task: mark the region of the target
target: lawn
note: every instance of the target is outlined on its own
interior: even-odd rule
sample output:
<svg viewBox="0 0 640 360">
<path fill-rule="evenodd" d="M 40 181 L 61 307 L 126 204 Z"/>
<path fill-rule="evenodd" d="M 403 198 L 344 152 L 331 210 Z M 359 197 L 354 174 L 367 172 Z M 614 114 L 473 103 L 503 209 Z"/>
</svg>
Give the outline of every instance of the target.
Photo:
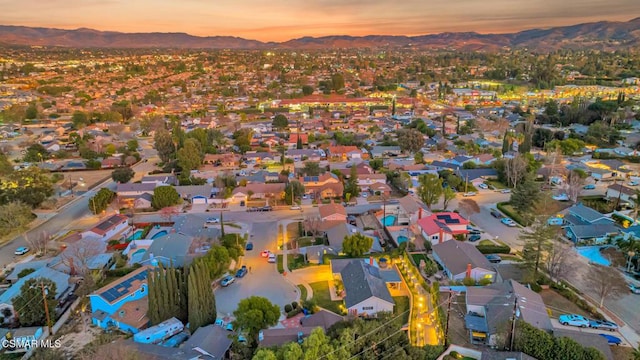
<svg viewBox="0 0 640 360">
<path fill-rule="evenodd" d="M 287 232 L 287 240 L 292 241 L 300 236 L 299 229 L 299 224 L 298 222 L 288 223 L 286 230 Z"/>
<path fill-rule="evenodd" d="M 542 290 L 540 294 L 548 310 L 551 310 L 552 314 L 552 317 L 557 318 L 559 315 L 568 313 L 581 315 L 589 318 L 589 314 L 579 307 L 574 303 L 564 297 L 553 290 L 549 289 L 550 290 Z"/>
<path fill-rule="evenodd" d="M 296 286 L 299 288 L 300 294 L 300 298 L 301 302 L 307 300 L 307 296 L 308 296 L 306 287 L 304 285 L 300 285 L 300 284 Z"/>
<path fill-rule="evenodd" d="M 420 266 L 420 261 L 423 260 L 427 263 L 431 262 L 431 260 L 424 255 L 426 254 L 418 253 L 412 253 L 414 254 L 410 254 L 413 259 L 414 262 L 417 268 L 418 267 Z"/>
<path fill-rule="evenodd" d="M 313 291 L 313 298 L 317 305 L 328 310 L 338 314 L 342 314 L 342 310 L 340 309 L 341 301 L 332 301 L 330 296 L 329 285 L 328 281 L 322 281 L 309 284 Z"/>
<path fill-rule="evenodd" d="M 403 313 L 406 312 L 402 317 L 402 323 L 403 325 L 408 323 L 409 321 L 409 311 L 410 304 L 409 297 L 405 296 L 395 296 L 397 297 L 393 297 L 395 303 L 394 312 L 394 316 L 398 316 L 398 315 Z"/>
<path fill-rule="evenodd" d="M 287 254 L 288 269 L 291 271 L 309 266 L 309 264 L 304 260 L 304 256 L 299 254 Z M 283 254 L 278 254 L 276 261 L 277 265 L 277 269 L 279 273 L 284 273 Z"/>
<path fill-rule="evenodd" d="M 484 239 L 486 240 L 481 240 L 478 245 L 487 246 L 491 246 L 496 244 L 491 240 Z"/>
<path fill-rule="evenodd" d="M 309 236 L 307 237 L 302 237 L 297 240 L 297 246 L 298 248 L 315 245 L 320 245 L 324 244 L 324 239 L 320 237 L 316 238 Z"/>
<path fill-rule="evenodd" d="M 500 189 L 505 189 L 507 188 L 506 185 L 496 180 L 486 180 L 485 182 L 486 184 L 494 187 L 497 189 L 502 190 Z"/>
</svg>

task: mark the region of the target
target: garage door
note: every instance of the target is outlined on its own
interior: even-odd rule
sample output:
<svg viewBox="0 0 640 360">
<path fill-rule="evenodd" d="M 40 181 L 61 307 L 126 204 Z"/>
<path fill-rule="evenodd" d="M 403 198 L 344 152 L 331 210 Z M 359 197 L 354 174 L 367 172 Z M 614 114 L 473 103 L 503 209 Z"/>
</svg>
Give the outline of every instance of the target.
<svg viewBox="0 0 640 360">
<path fill-rule="evenodd" d="M 207 204 L 207 197 L 197 196 L 192 198 L 192 203 L 195 204 Z"/>
</svg>

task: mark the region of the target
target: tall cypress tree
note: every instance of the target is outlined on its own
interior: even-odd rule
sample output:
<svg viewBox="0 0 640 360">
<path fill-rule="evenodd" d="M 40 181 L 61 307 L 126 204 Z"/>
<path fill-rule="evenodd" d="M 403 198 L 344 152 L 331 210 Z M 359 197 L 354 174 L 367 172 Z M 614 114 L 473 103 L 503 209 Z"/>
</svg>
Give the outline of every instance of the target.
<svg viewBox="0 0 640 360">
<path fill-rule="evenodd" d="M 178 315 L 179 305 L 177 283 L 176 284 L 175 274 L 176 268 L 171 267 L 166 270 L 167 290 L 167 298 L 169 302 L 169 308 L 167 309 L 169 317 Z"/>
<path fill-rule="evenodd" d="M 197 328 L 201 326 L 202 322 L 201 311 L 200 312 L 199 300 L 200 296 L 199 291 L 199 287 L 197 284 L 197 267 L 193 267 L 189 273 L 188 278 L 188 302 L 189 312 L 188 316 L 189 322 L 189 326 L 191 333 L 194 333 Z"/>
<path fill-rule="evenodd" d="M 158 316 L 158 298 L 156 294 L 157 287 L 155 283 L 155 276 L 156 276 L 154 271 L 149 271 L 147 276 L 148 292 L 148 310 L 147 315 L 151 322 L 154 326 L 157 322 Z"/>
</svg>

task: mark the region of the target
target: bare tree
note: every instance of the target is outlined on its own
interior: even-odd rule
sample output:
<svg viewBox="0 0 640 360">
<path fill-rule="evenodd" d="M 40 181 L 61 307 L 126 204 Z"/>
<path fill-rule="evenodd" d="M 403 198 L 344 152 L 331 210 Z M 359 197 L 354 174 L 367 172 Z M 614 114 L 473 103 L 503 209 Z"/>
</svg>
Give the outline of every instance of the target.
<svg viewBox="0 0 640 360">
<path fill-rule="evenodd" d="M 63 263 L 69 267 L 71 275 L 85 275 L 89 270 L 90 260 L 97 255 L 104 253 L 106 246 L 103 242 L 97 239 L 87 238 L 83 238 L 76 242 L 69 245 L 60 255 Z"/>
<path fill-rule="evenodd" d="M 572 202 L 577 202 L 579 194 L 583 188 L 585 181 L 585 177 L 584 179 L 583 173 L 574 170 L 569 173 L 567 179 L 567 194 Z"/>
<path fill-rule="evenodd" d="M 306 217 L 304 221 L 304 229 L 306 233 L 311 232 L 313 236 L 317 236 L 319 230 L 319 226 L 322 220 L 318 217 Z"/>
<path fill-rule="evenodd" d="M 28 243 L 30 248 L 33 249 L 36 254 L 44 253 L 46 250 L 48 242 L 50 239 L 50 235 L 44 231 L 34 236 L 29 236 L 27 232 L 23 232 L 23 236 L 26 242 Z"/>
<path fill-rule="evenodd" d="M 588 274 L 591 285 L 599 298 L 599 307 L 602 308 L 606 298 L 616 298 L 628 292 L 626 282 L 622 276 L 617 270 L 597 264 L 592 263 L 588 271 Z"/>
<path fill-rule="evenodd" d="M 527 169 L 527 161 L 520 155 L 519 155 L 507 160 L 505 163 L 505 174 L 507 179 L 507 183 L 511 185 L 514 188 L 516 188 L 518 184 L 523 178 L 526 173 Z"/>
<path fill-rule="evenodd" d="M 168 222 L 172 221 L 173 216 L 178 215 L 178 209 L 175 207 L 164 207 L 166 208 L 162 208 L 159 212 L 161 217 Z"/>
<path fill-rule="evenodd" d="M 575 268 L 574 264 L 569 260 L 575 253 L 571 251 L 571 246 L 557 239 L 552 242 L 550 247 L 548 250 L 546 258 L 546 269 L 550 277 L 554 281 L 558 281 L 562 278 L 570 278 L 574 275 Z"/>
</svg>

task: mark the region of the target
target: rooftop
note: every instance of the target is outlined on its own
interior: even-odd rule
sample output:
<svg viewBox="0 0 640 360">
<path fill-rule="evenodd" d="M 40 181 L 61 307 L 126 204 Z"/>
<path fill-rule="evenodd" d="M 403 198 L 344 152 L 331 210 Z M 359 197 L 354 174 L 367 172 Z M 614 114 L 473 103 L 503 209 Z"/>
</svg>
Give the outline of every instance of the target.
<svg viewBox="0 0 640 360">
<path fill-rule="evenodd" d="M 101 297 L 109 303 L 114 303 L 123 297 L 139 289 L 140 286 L 147 283 L 147 278 L 149 267 L 144 266 L 117 280 L 95 291 L 92 295 L 97 295 Z"/>
</svg>

